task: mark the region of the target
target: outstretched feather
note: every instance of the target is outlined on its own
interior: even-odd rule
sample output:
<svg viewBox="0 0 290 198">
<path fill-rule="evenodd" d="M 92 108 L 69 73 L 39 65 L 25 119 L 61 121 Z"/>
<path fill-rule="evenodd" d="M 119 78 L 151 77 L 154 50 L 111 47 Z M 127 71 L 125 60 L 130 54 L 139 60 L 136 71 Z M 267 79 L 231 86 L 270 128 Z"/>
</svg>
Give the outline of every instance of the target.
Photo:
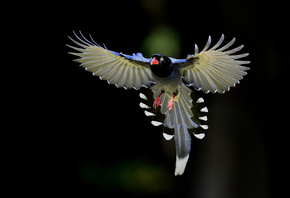
<svg viewBox="0 0 290 198">
<path fill-rule="evenodd" d="M 151 71 L 149 65 L 149 59 L 143 57 L 142 53 L 133 54 L 132 56 L 120 53 L 115 52 L 102 47 L 99 45 L 91 38 L 91 41 L 85 38 L 81 32 L 80 33 L 81 37 L 74 33 L 77 40 L 75 40 L 69 37 L 78 47 L 67 45 L 69 47 L 79 52 L 71 52 L 69 53 L 81 57 L 74 61 L 81 63 L 81 66 L 95 75 L 100 77 L 100 79 L 105 80 L 110 84 L 114 84 L 118 87 L 140 89 L 142 86 L 147 87 L 154 82 Z"/>
<path fill-rule="evenodd" d="M 240 60 L 236 60 L 242 58 L 243 58 L 249 55 L 248 53 L 233 55 L 235 53 L 239 51 L 243 48 L 243 45 L 230 50 L 227 49 L 232 46 L 235 41 L 235 37 L 228 43 L 224 47 L 219 48 L 224 40 L 224 35 L 222 35 L 218 42 L 210 49 L 211 39 L 210 35 L 207 43 L 202 51 L 199 54 L 197 45 L 195 45 L 195 54 L 187 57 L 186 62 L 179 61 L 181 62 L 177 64 L 183 74 L 183 79 L 188 85 L 193 86 L 196 90 L 201 90 L 207 93 L 209 92 L 216 93 L 214 92 L 223 93 L 229 91 L 230 87 L 234 87 L 247 73 L 246 70 L 250 69 L 242 65 L 251 63 L 250 61 Z"/>
</svg>

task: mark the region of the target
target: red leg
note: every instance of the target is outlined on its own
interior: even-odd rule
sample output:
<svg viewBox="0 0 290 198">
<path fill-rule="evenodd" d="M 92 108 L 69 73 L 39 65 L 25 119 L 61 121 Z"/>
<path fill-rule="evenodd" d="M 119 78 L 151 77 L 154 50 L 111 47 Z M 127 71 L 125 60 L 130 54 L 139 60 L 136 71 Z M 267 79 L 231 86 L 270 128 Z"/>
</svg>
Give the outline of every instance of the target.
<svg viewBox="0 0 290 198">
<path fill-rule="evenodd" d="M 171 111 L 174 104 L 174 98 L 176 97 L 175 93 L 173 96 L 169 101 L 167 107 L 169 111 Z"/>
<path fill-rule="evenodd" d="M 159 105 L 161 101 L 160 100 L 160 96 L 164 93 L 162 92 L 161 92 L 158 97 L 154 100 L 153 107 L 156 109 Z"/>
</svg>

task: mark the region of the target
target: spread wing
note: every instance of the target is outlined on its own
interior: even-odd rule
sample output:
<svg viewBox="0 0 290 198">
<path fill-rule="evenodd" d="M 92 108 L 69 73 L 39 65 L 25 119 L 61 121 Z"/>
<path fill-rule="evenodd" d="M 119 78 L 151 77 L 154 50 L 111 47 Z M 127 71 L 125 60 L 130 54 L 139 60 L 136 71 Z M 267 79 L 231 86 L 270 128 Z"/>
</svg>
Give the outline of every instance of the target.
<svg viewBox="0 0 290 198">
<path fill-rule="evenodd" d="M 203 50 L 199 54 L 197 45 L 195 45 L 195 55 L 189 55 L 186 59 L 180 60 L 176 59 L 174 63 L 179 67 L 183 74 L 183 79 L 184 81 L 198 90 L 201 90 L 207 93 L 209 92 L 216 93 L 214 92 L 223 93 L 227 91 L 242 79 L 248 73 L 244 72 L 250 68 L 241 65 L 245 64 L 249 64 L 251 61 L 237 60 L 238 59 L 248 56 L 248 53 L 241 54 L 237 55 L 232 55 L 239 51 L 243 48 L 243 45 L 233 49 L 226 51 L 235 41 L 234 37 L 229 43 L 222 47 L 218 49 L 218 48 L 222 43 L 224 39 L 224 35 L 223 34 L 219 40 L 212 48 L 208 49 L 211 43 L 211 37 L 209 36 L 207 43 Z"/>
<path fill-rule="evenodd" d="M 69 37 L 79 47 L 75 47 L 68 45 L 67 46 L 79 52 L 72 52 L 69 53 L 81 57 L 74 61 L 81 63 L 81 66 L 87 70 L 93 73 L 93 75 L 99 76 L 103 80 L 107 80 L 109 84 L 114 84 L 118 87 L 130 88 L 139 89 L 143 86 L 148 87 L 153 81 L 154 83 L 153 79 L 149 64 L 150 59 L 144 58 L 141 53 L 133 54 L 132 56 L 123 54 L 108 50 L 104 48 L 99 45 L 93 40 L 90 35 L 91 41 L 85 38 L 80 31 L 82 39 L 74 33 L 78 41 L 75 40 Z"/>
</svg>

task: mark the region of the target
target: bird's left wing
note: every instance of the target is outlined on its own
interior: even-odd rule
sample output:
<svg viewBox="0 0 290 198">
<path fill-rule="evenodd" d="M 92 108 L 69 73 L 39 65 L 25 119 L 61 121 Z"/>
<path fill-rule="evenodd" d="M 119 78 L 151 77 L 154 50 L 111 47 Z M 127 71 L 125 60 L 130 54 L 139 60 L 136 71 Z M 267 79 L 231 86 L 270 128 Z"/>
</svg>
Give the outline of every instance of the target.
<svg viewBox="0 0 290 198">
<path fill-rule="evenodd" d="M 73 42 L 80 47 L 75 47 L 68 45 L 67 46 L 79 52 L 72 52 L 69 53 L 81 57 L 75 60 L 76 62 L 80 62 L 82 67 L 89 71 L 93 73 L 93 75 L 99 76 L 103 80 L 107 80 L 109 84 L 114 84 L 118 87 L 130 88 L 139 89 L 143 86 L 148 87 L 153 81 L 152 73 L 149 66 L 150 58 L 144 58 L 141 53 L 133 54 L 132 56 L 108 50 L 104 48 L 99 45 L 90 37 L 91 41 L 85 38 L 80 31 L 81 37 L 74 33 L 78 41 L 75 40 L 69 37 Z"/>
<path fill-rule="evenodd" d="M 188 85 L 192 86 L 198 90 L 201 90 L 207 93 L 209 92 L 216 93 L 214 92 L 223 93 L 229 90 L 230 87 L 233 87 L 248 73 L 244 72 L 250 68 L 241 65 L 250 63 L 250 61 L 240 60 L 236 60 L 248 56 L 248 53 L 232 55 L 242 49 L 243 45 L 230 50 L 226 50 L 235 42 L 235 38 L 231 40 L 228 44 L 220 48 L 219 47 L 222 43 L 224 39 L 224 35 L 222 35 L 219 41 L 212 47 L 208 49 L 211 43 L 211 39 L 210 35 L 206 45 L 202 51 L 198 53 L 198 48 L 195 44 L 195 55 L 190 55 L 185 59 L 172 59 L 172 61 L 181 71 L 183 75 L 183 79 Z"/>
</svg>

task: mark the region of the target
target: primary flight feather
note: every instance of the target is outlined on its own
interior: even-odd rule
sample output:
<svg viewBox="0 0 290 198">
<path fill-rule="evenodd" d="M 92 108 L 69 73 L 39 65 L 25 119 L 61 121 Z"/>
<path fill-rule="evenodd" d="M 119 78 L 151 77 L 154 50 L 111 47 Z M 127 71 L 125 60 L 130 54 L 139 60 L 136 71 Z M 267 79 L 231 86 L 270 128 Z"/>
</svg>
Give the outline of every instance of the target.
<svg viewBox="0 0 290 198">
<path fill-rule="evenodd" d="M 151 122 L 154 126 L 158 126 L 162 125 L 170 129 L 174 129 L 174 134 L 170 134 L 164 133 L 164 139 L 169 140 L 174 137 L 176 146 L 176 162 L 175 175 L 182 175 L 185 169 L 189 156 L 191 145 L 191 135 L 189 131 L 192 131 L 193 135 L 201 140 L 205 135 L 199 131 L 208 129 L 208 126 L 203 122 L 207 121 L 207 116 L 203 115 L 209 111 L 204 105 L 204 98 L 197 98 L 189 87 L 193 87 L 197 90 L 201 90 L 206 93 L 211 92 L 223 93 L 236 85 L 247 74 L 246 72 L 249 68 L 242 65 L 251 63 L 248 61 L 238 59 L 248 56 L 248 53 L 240 54 L 234 54 L 243 48 L 243 45 L 232 49 L 228 49 L 235 43 L 235 38 L 225 45 L 221 47 L 224 39 L 224 34 L 214 46 L 210 48 L 211 40 L 210 35 L 204 49 L 200 53 L 196 44 L 194 55 L 188 55 L 186 59 L 177 59 L 164 56 L 160 54 L 153 54 L 151 58 L 146 58 L 140 53 L 129 55 L 112 51 L 98 45 L 90 35 L 90 40 L 84 37 L 80 31 L 80 36 L 74 33 L 76 40 L 69 37 L 78 47 L 67 45 L 78 52 L 69 53 L 80 57 L 74 61 L 81 63 L 82 67 L 111 84 L 128 89 L 133 88 L 139 90 L 142 86 L 149 88 L 153 93 L 154 100 L 151 104 L 147 96 L 140 92 L 140 97 L 144 101 L 140 103 L 140 107 L 145 109 L 145 115 L 153 117 L 160 113 L 163 115 L 162 120 L 154 120 Z"/>
</svg>

